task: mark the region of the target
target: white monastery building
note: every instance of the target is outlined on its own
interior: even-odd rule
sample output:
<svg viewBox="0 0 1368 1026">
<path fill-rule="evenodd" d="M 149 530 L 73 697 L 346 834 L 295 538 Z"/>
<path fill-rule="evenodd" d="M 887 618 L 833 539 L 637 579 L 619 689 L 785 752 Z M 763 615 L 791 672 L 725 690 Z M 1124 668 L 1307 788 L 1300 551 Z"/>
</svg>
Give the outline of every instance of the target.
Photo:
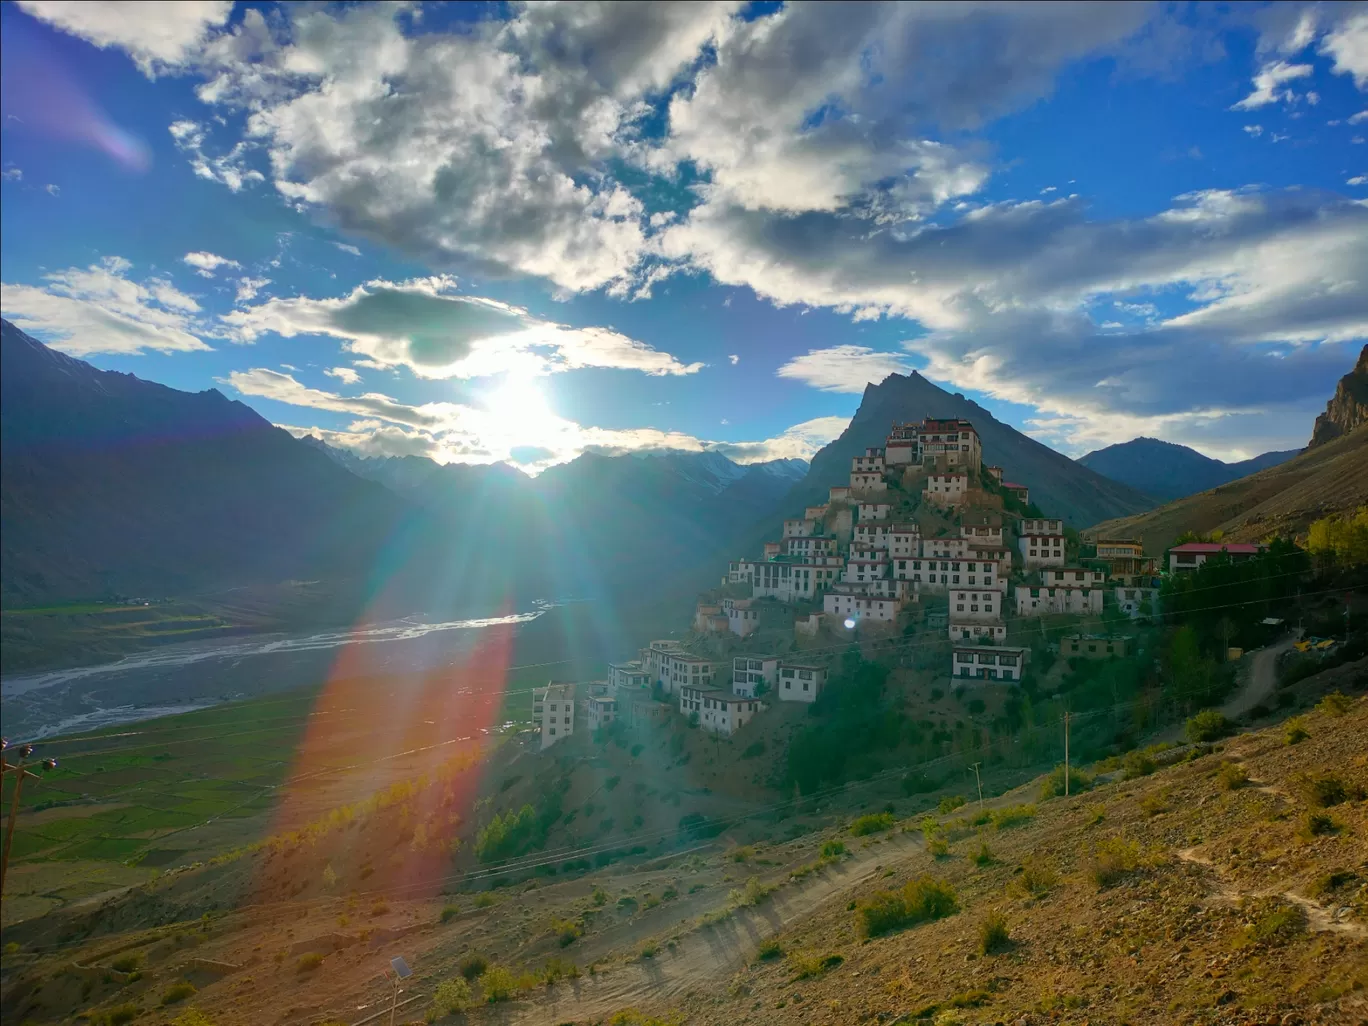
<svg viewBox="0 0 1368 1026">
<path fill-rule="evenodd" d="M 545 749 L 572 734 L 574 725 L 575 687 L 574 683 L 550 682 L 546 687 L 533 689 L 533 714 L 540 726 L 540 748 Z"/>
<path fill-rule="evenodd" d="M 953 646 L 952 659 L 952 677 L 958 680 L 966 678 L 1015 682 L 1020 682 L 1028 650 L 1024 648 L 957 643 Z"/>
</svg>

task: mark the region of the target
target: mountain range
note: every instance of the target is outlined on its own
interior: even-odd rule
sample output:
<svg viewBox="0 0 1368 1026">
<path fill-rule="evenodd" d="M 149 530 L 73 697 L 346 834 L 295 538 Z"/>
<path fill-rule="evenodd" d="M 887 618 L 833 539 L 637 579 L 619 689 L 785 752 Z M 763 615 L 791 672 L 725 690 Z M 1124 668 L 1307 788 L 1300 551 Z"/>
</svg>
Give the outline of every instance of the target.
<svg viewBox="0 0 1368 1026">
<path fill-rule="evenodd" d="M 1189 447 L 1152 438 L 1141 437 L 1088 453 L 1078 459 L 1078 463 L 1104 476 L 1165 502 L 1212 488 L 1282 463 L 1297 455 L 1301 450 L 1269 452 L 1245 461 L 1227 463 L 1208 457 Z"/>
</svg>

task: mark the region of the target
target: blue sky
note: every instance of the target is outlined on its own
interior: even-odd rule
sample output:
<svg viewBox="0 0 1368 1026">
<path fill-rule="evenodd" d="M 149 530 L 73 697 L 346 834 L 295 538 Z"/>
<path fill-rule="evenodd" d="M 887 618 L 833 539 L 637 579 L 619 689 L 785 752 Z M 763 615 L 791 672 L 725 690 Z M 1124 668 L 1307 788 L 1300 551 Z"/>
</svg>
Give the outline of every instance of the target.
<svg viewBox="0 0 1368 1026">
<path fill-rule="evenodd" d="M 753 5 L 688 3 L 463 7 L 18 2 L 3 8 L 3 314 L 42 340 L 98 364 L 191 390 L 216 387 L 278 423 L 371 454 L 419 453 L 476 463 L 516 457 L 530 473 L 589 449 L 716 448 L 742 460 L 808 455 L 845 426 L 867 381 L 914 369 L 1071 455 L 1146 433 L 1231 459 L 1299 445 L 1368 333 L 1368 8 L 1358 5 Z"/>
</svg>

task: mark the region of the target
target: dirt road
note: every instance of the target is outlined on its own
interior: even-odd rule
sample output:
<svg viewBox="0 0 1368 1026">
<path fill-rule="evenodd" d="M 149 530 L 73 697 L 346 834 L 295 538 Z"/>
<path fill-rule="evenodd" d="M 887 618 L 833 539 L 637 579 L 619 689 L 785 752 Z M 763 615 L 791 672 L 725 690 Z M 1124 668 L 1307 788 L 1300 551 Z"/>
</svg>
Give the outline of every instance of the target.
<svg viewBox="0 0 1368 1026">
<path fill-rule="evenodd" d="M 1277 663 L 1280 656 L 1291 648 L 1296 640 L 1294 636 L 1258 650 L 1252 655 L 1247 678 L 1240 688 L 1222 707 L 1223 714 L 1232 721 L 1242 718 L 1254 707 L 1260 704 L 1266 704 L 1275 691 L 1277 683 Z"/>
</svg>

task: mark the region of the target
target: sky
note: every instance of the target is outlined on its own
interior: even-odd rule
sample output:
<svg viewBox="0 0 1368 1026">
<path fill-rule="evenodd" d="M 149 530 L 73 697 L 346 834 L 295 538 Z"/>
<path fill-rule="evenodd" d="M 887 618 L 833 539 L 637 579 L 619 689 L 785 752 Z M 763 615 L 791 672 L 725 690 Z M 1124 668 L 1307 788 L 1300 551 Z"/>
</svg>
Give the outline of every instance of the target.
<svg viewBox="0 0 1368 1026">
<path fill-rule="evenodd" d="M 443 462 L 511 462 L 530 473 L 594 450 L 715 449 L 741 462 L 809 456 L 846 426 L 867 383 L 914 370 L 1071 456 L 1145 434 L 1230 460 L 1301 446 L 1368 333 L 1368 4 L 653 3 L 340 5 L 21 0 L 0 5 L 3 147 L 0 151 L 0 308 L 27 333 L 94 364 L 190 390 L 216 388 L 283 426 L 368 455 L 424 454 Z"/>
</svg>

